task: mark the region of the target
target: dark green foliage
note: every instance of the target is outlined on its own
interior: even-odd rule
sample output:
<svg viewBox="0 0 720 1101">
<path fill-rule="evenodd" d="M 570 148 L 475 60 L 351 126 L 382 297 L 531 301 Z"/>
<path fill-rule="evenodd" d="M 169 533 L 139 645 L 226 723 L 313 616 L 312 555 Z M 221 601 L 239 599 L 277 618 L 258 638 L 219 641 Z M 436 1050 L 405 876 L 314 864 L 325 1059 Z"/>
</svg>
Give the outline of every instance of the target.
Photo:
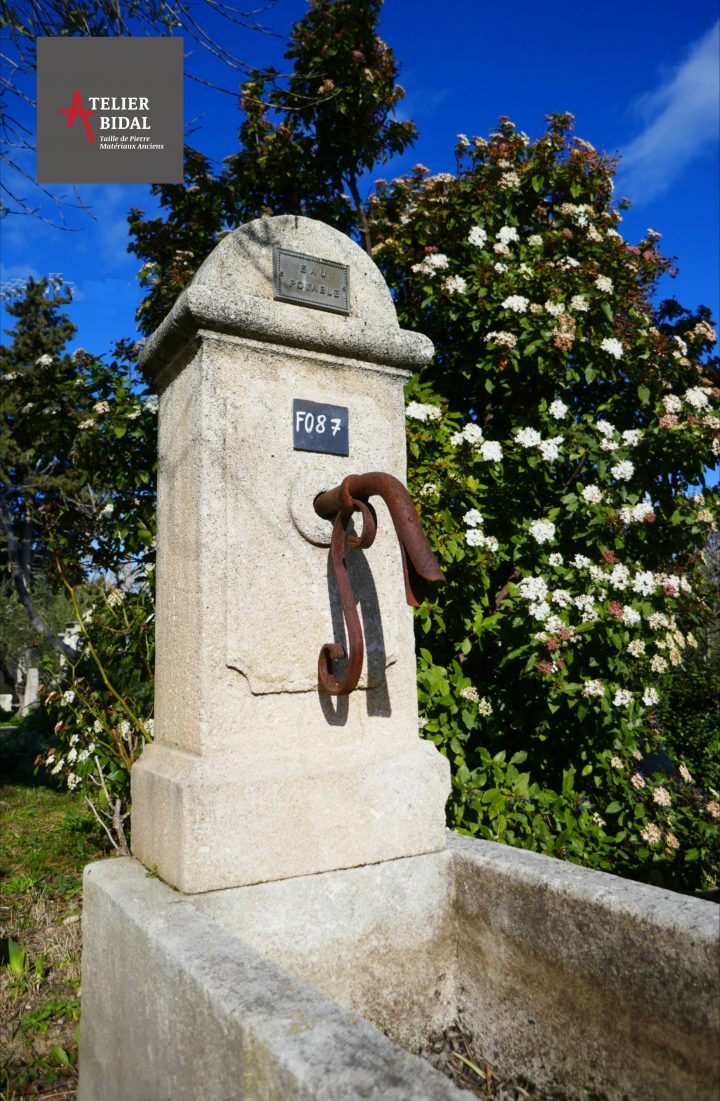
<svg viewBox="0 0 720 1101">
<path fill-rule="evenodd" d="M 208 158 L 193 149 L 186 149 L 184 185 L 158 185 L 153 188 L 166 214 L 146 221 L 141 210 L 130 211 L 131 250 L 142 260 L 141 277 L 149 292 L 137 316 L 142 332 L 152 333 L 194 272 L 224 232 L 264 214 L 300 214 L 319 219 L 361 239 L 368 251 L 372 243 L 359 187 L 362 174 L 407 148 L 416 137 L 414 123 L 395 119 L 394 109 L 405 93 L 397 82 L 398 66 L 391 49 L 376 35 L 381 0 L 313 0 L 306 15 L 294 26 L 286 58 L 293 66 L 286 81 L 277 73 L 254 72 L 242 88 L 243 117 L 237 151 L 225 159 L 222 171 L 215 175 Z"/>
</svg>

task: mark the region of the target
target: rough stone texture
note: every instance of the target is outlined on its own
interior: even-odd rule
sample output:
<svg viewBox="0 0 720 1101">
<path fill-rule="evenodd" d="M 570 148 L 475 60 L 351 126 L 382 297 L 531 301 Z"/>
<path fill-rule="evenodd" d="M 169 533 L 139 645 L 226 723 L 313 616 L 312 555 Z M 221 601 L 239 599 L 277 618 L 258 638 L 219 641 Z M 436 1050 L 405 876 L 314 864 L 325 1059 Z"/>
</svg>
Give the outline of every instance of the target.
<svg viewBox="0 0 720 1101">
<path fill-rule="evenodd" d="M 331 524 L 309 519 L 313 498 L 349 474 L 381 469 L 405 480 L 404 369 L 431 354 L 430 342 L 400 330 L 387 288 L 372 260 L 345 236 L 315 221 L 284 217 L 253 222 L 229 235 L 210 256 L 145 350 L 145 363 L 160 385 L 155 741 L 133 770 L 133 847 L 138 858 L 184 892 L 212 890 L 434 851 L 444 845 L 444 806 L 449 790 L 449 763 L 418 736 L 412 612 L 405 603 L 400 553 L 389 516 L 378 500 L 379 531 L 373 547 L 348 555 L 365 637 L 366 658 L 358 692 L 337 700 L 317 690 L 317 659 L 322 644 L 345 637 L 325 545 Z M 348 264 L 350 317 L 273 301 L 272 244 Z M 349 408 L 349 457 L 292 450 L 293 397 Z M 192 295 L 205 296 L 203 310 L 194 310 Z"/>
<path fill-rule="evenodd" d="M 431 1030 L 445 1028 L 456 1017 L 456 963 L 457 941 L 454 919 L 454 879 L 451 853 L 445 851 L 356 869 L 192 896 L 197 909 L 289 971 L 321 990 L 344 1008 L 359 1013 L 408 1049 L 418 1049 Z"/>
<path fill-rule="evenodd" d="M 433 1068 L 399 1048 L 369 1024 L 335 1004 L 196 911 L 191 902 L 151 877 L 133 860 L 121 859 L 88 866 L 85 876 L 83 927 L 83 1002 L 79 1101 L 338 1101 L 453 1101 L 460 1096 L 455 1087 Z"/>
<path fill-rule="evenodd" d="M 578 1101 L 711 1101 L 720 1088 L 720 972 L 718 906 L 512 848 L 451 835 L 446 851 L 367 867 L 187 897 L 148 877 L 137 861 L 122 859 L 89 866 L 85 886 L 80 1101 L 202 1101 L 380 1098 L 416 1100 L 459 1097 L 454 1087 L 360 1019 L 360 1014 L 412 1049 L 424 1042 L 429 1029 L 450 1025 L 460 1010 L 477 1048 L 504 1075 L 525 1075 L 549 1096 Z"/>
<path fill-rule="evenodd" d="M 608 1097 L 609 1101 L 673 1101 L 720 1096 L 720 912 L 715 904 L 589 870 L 534 853 L 453 835 L 449 844 L 456 866 L 456 915 L 459 938 L 458 1000 L 475 1035 L 477 1048 L 501 1068 L 521 1069 L 541 1088 L 582 1101 Z"/>
</svg>

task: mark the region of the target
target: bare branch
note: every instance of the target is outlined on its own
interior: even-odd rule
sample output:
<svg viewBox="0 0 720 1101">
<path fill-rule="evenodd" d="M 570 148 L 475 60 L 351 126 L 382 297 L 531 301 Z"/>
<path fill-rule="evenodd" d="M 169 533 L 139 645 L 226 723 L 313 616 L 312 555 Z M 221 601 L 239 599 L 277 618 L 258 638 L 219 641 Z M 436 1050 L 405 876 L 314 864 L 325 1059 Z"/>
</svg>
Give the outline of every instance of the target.
<svg viewBox="0 0 720 1101">
<path fill-rule="evenodd" d="M 95 807 L 91 799 L 86 794 L 85 799 L 99 824 L 105 832 L 113 848 L 119 853 L 121 852 L 119 845 L 115 841 L 107 825 Z"/>
</svg>

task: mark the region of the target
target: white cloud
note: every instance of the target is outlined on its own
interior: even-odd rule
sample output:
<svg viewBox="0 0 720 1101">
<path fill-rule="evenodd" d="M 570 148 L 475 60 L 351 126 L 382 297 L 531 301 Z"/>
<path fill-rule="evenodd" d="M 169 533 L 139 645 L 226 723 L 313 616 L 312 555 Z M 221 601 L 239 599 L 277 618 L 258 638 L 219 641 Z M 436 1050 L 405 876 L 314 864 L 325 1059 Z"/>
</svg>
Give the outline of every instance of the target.
<svg viewBox="0 0 720 1101">
<path fill-rule="evenodd" d="M 21 263 L 17 264 L 0 266 L 0 300 L 23 288 L 29 278 L 39 281 L 42 277 L 36 268 L 31 265 Z"/>
<path fill-rule="evenodd" d="M 718 65 L 718 54 L 720 46 L 720 19 L 705 35 L 690 48 L 685 59 L 661 87 L 644 97 L 637 105 L 647 119 L 645 128 L 622 152 L 618 183 L 618 190 L 627 195 L 638 205 L 657 196 L 669 188 L 695 159 L 717 146 L 720 123 L 720 69 Z"/>
</svg>

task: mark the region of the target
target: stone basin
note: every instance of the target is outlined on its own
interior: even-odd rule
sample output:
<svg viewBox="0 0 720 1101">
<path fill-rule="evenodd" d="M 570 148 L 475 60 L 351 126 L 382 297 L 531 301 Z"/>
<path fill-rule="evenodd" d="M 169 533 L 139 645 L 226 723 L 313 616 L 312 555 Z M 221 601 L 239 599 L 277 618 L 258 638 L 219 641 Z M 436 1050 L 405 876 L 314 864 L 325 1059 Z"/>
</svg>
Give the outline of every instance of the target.
<svg viewBox="0 0 720 1101">
<path fill-rule="evenodd" d="M 509 847 L 450 834 L 445 851 L 365 866 L 190 896 L 170 889 L 131 858 L 93 864 L 86 871 L 79 1101 L 230 1101 L 234 1099 L 357 1099 L 438 1101 L 469 1096 L 412 1051 L 461 1016 L 479 1051 L 502 1074 L 521 1075 L 548 1097 L 582 1101 L 714 1099 L 720 1085 L 720 912 L 716 905 Z"/>
</svg>

